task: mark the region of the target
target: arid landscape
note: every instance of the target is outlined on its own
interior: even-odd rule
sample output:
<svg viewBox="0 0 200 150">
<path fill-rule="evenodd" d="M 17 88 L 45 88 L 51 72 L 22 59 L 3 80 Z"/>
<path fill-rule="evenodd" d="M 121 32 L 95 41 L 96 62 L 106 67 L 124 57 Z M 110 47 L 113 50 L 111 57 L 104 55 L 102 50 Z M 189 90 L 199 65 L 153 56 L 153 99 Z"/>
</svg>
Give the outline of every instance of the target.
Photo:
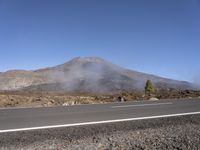
<svg viewBox="0 0 200 150">
<path fill-rule="evenodd" d="M 106 93 L 108 94 L 113 93 L 117 93 L 123 91 L 140 91 L 144 90 L 145 84 L 147 80 L 151 80 L 157 89 L 168 89 L 172 88 L 177 89 L 192 89 L 196 88 L 193 84 L 185 81 L 181 81 L 170 79 L 165 78 L 153 75 L 139 72 L 123 68 L 108 61 L 98 57 L 77 57 L 63 64 L 52 67 L 30 71 L 24 70 L 11 70 L 0 74 L 0 90 L 9 91 L 13 90 L 34 91 L 61 91 L 77 93 L 98 93 L 102 94 Z"/>
<path fill-rule="evenodd" d="M 126 69 L 111 63 L 101 58 L 93 57 L 80 58 L 78 57 L 61 65 L 32 71 L 20 70 L 12 70 L 0 74 L 0 108 L 27 108 L 26 111 L 30 108 L 48 110 L 40 107 L 52 107 L 49 109 L 55 109 L 59 112 L 62 107 L 54 107 L 57 106 L 66 106 L 88 104 L 102 104 L 116 102 L 125 102 L 139 101 L 143 102 L 154 103 L 162 99 L 172 99 L 173 102 L 177 99 L 181 99 L 181 105 L 186 101 L 200 100 L 200 92 L 197 86 L 189 82 L 163 78 L 158 76 L 143 73 Z M 0 138 L 0 149 L 66 149 L 136 149 L 140 150 L 149 149 L 199 149 L 199 115 L 188 116 L 173 118 L 164 118 L 125 122 L 83 126 L 65 128 L 37 130 L 21 132 L 4 132 Z M 10 118 L 6 116 L 4 112 L 1 119 L 4 121 Z M 68 115 L 73 113 L 67 112 L 63 117 L 66 119 Z M 119 111 L 119 115 L 127 114 Z M 10 111 L 8 109 L 2 109 L 2 111 Z M 99 112 L 90 112 L 88 115 Z M 74 113 L 76 117 L 77 113 L 81 113 L 79 111 Z M 17 111 L 19 109 L 9 109 L 11 110 Z M 21 117 L 22 122 L 24 113 Z M 67 119 L 73 119 L 72 116 Z M 44 120 L 45 113 L 43 111 Z M 30 113 L 30 115 L 38 115 Z M 67 111 L 68 109 L 62 110 Z M 87 112 L 82 113 L 87 114 Z"/>
<path fill-rule="evenodd" d="M 103 59 L 96 57 L 87 57 L 83 58 L 77 57 L 61 65 L 32 71 L 12 70 L 0 74 L 0 107 L 37 107 L 60 106 L 79 104 L 88 104 L 112 102 L 123 101 L 153 100 L 179 98 L 197 98 L 200 96 L 200 92 L 192 83 L 164 78 L 135 71 L 129 70 L 113 64 Z M 145 94 L 144 90 L 145 86 L 145 82 L 150 79 L 152 81 L 156 91 L 152 94 Z"/>
<path fill-rule="evenodd" d="M 147 95 L 146 96 L 144 92 L 124 92 L 116 94 L 107 95 L 103 95 L 81 94 L 77 94 L 57 92 L 29 92 L 15 91 L 0 92 L 0 107 L 42 107 L 61 106 L 73 105 L 84 104 L 92 104 L 105 103 L 116 102 L 120 102 L 122 97 L 126 101 L 134 101 L 149 100 L 170 99 L 177 99 L 188 98 L 186 99 L 199 98 L 200 100 L 200 91 L 186 90 L 184 91 L 172 90 L 170 91 L 161 91 L 157 92 L 153 95 Z"/>
<path fill-rule="evenodd" d="M 27 0 L 0 0 L 0 150 L 200 150 L 200 63 L 199 59 L 200 53 L 200 0 L 175 0 L 161 1 L 135 0 Z"/>
</svg>

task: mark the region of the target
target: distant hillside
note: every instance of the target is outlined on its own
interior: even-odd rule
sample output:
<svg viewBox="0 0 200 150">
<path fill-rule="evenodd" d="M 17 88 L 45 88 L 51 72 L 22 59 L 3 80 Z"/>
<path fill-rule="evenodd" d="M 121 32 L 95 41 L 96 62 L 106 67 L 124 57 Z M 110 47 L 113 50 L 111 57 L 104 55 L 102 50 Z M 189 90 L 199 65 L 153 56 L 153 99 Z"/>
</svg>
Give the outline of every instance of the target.
<svg viewBox="0 0 200 150">
<path fill-rule="evenodd" d="M 9 71 L 4 73 L 0 73 L 0 90 L 21 90 L 19 89 L 34 91 L 59 91 L 80 92 L 103 93 L 123 91 L 138 90 L 144 90 L 145 83 L 148 79 L 152 80 L 156 87 L 157 88 L 165 88 L 187 89 L 191 89 L 193 85 L 190 83 L 183 81 L 179 81 L 160 77 L 130 70 L 122 68 L 107 61 L 103 59 L 95 57 L 90 57 L 82 58 L 78 57 L 73 59 L 70 61 L 58 66 L 32 71 L 17 70 Z"/>
</svg>

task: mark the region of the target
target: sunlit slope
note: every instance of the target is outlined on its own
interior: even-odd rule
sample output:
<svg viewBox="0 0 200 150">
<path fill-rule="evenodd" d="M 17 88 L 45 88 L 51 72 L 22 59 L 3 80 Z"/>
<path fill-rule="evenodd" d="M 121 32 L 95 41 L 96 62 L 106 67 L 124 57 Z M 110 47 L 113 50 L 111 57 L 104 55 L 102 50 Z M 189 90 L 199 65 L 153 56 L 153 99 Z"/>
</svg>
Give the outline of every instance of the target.
<svg viewBox="0 0 200 150">
<path fill-rule="evenodd" d="M 135 90 L 143 90 L 146 80 L 151 79 L 157 88 L 167 88 L 188 89 L 192 88 L 192 84 L 187 82 L 168 79 L 156 76 L 126 69 L 113 64 L 103 59 L 95 57 L 90 57 L 82 58 L 78 57 L 73 59 L 70 61 L 58 66 L 32 71 L 16 70 L 6 72 L 0 74 L 0 90 L 17 90 L 21 89 L 33 91 L 59 91 L 82 92 L 104 92 L 113 92 Z"/>
</svg>

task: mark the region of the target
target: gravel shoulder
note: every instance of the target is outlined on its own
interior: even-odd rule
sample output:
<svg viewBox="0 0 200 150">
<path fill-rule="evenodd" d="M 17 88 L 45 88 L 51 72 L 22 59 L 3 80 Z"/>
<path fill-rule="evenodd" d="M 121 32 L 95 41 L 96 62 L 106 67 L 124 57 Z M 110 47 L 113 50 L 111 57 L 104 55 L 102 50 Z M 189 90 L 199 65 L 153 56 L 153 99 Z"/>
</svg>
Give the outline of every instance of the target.
<svg viewBox="0 0 200 150">
<path fill-rule="evenodd" d="M 41 149 L 46 150 L 53 149 L 78 149 L 82 150 L 91 149 L 120 149 L 134 149 L 139 150 L 150 149 L 148 150 L 157 149 L 161 149 L 192 150 L 196 150 L 200 149 L 200 115 L 190 115 L 188 116 L 174 117 L 157 119 L 134 121 L 115 123 L 73 127 L 52 129 L 29 131 L 22 132 L 4 133 L 0 134 L 0 149 L 5 150 L 9 149 L 10 150 L 18 149 L 22 150 L 33 149 Z"/>
</svg>

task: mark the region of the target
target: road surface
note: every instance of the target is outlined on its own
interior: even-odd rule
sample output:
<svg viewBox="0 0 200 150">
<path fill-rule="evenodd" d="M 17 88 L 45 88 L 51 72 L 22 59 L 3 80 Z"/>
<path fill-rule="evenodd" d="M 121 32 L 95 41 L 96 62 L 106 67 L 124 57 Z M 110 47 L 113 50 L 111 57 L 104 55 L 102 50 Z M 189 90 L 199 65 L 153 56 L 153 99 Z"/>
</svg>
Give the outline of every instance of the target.
<svg viewBox="0 0 200 150">
<path fill-rule="evenodd" d="M 150 101 L 132 102 L 114 103 L 104 104 L 86 105 L 66 106 L 43 108 L 20 108 L 0 109 L 0 133 L 10 132 L 31 130 L 40 129 L 54 128 L 63 127 L 83 125 L 94 124 L 115 122 L 136 120 L 157 118 L 177 116 L 193 114 L 200 114 L 200 99 L 191 99 L 189 100 L 170 100 Z"/>
</svg>

